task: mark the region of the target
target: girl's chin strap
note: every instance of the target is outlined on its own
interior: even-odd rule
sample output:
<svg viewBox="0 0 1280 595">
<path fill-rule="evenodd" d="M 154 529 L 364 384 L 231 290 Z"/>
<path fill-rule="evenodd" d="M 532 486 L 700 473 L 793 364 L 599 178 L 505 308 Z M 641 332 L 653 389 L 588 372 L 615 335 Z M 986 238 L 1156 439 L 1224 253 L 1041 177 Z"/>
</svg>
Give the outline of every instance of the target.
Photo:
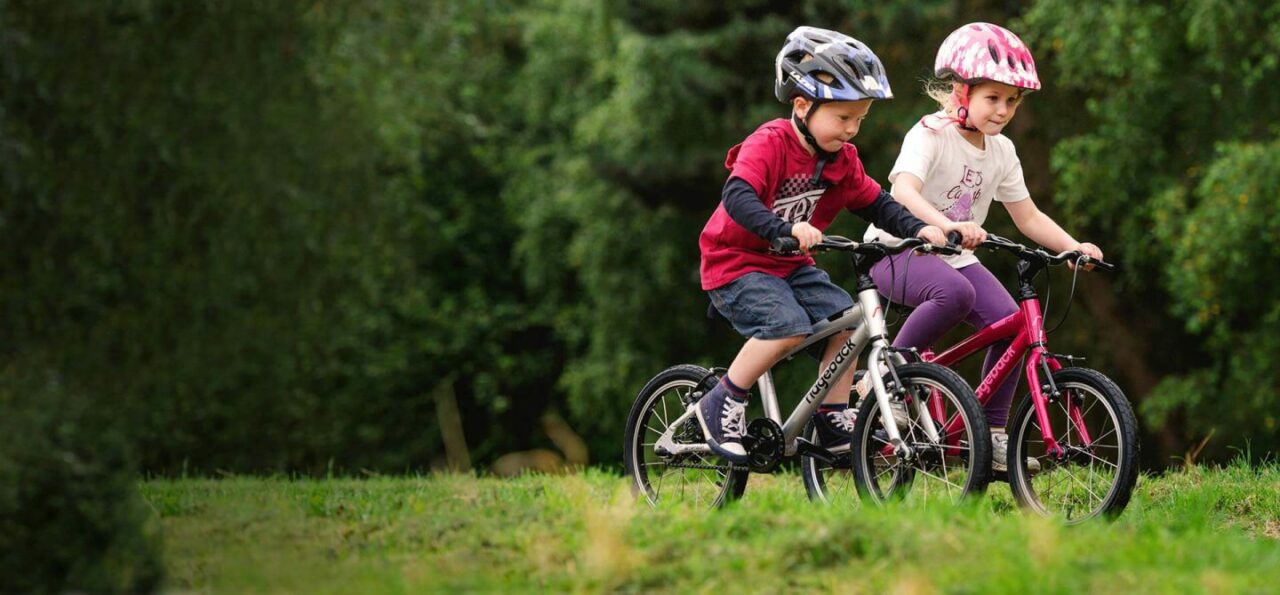
<svg viewBox="0 0 1280 595">
<path fill-rule="evenodd" d="M 967 84 L 961 84 L 954 88 L 952 95 L 953 100 L 958 107 L 956 116 L 953 120 L 961 130 L 975 132 L 979 129 L 968 124 L 968 108 L 971 85 Z"/>
<path fill-rule="evenodd" d="M 833 162 L 839 153 L 825 151 L 818 143 L 806 124 L 819 107 L 821 103 L 813 102 L 807 112 L 805 118 L 801 119 L 793 112 L 792 121 L 818 158 L 814 173 L 809 184 L 816 186 L 821 183 L 821 174 L 826 163 Z"/>
</svg>

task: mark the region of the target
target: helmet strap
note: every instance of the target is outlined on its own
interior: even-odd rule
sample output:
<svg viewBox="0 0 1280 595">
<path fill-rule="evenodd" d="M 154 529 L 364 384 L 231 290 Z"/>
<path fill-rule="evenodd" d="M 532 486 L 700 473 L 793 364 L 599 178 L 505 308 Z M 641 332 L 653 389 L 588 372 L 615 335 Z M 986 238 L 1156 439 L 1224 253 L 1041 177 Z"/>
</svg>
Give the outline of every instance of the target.
<svg viewBox="0 0 1280 595">
<path fill-rule="evenodd" d="M 953 90 L 953 99 L 957 105 L 955 122 L 960 129 L 967 131 L 974 132 L 979 130 L 968 122 L 969 108 L 969 97 L 972 86 L 965 82 Z"/>
<path fill-rule="evenodd" d="M 810 99 L 811 103 L 804 118 L 799 118 L 793 111 L 792 120 L 794 124 L 818 158 L 810 184 L 815 186 L 821 184 L 821 174 L 826 163 L 834 161 L 837 156 L 837 152 L 829 152 L 822 149 L 809 129 L 808 122 L 821 104 Z"/>
</svg>

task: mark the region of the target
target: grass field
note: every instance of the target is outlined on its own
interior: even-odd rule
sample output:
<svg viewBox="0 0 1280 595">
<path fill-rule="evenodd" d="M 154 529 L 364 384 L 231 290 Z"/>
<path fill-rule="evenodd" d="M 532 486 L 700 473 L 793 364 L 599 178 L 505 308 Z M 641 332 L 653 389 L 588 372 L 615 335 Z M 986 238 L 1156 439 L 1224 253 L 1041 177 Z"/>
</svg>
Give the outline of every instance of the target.
<svg viewBox="0 0 1280 595">
<path fill-rule="evenodd" d="M 388 593 L 443 591 L 616 591 L 721 592 L 725 590 L 931 593 L 936 592 L 1266 592 L 1280 586 L 1280 467 L 1235 465 L 1221 469 L 1196 468 L 1159 477 L 1142 477 L 1128 510 L 1116 521 L 1067 527 L 1017 511 L 1005 484 L 995 483 L 984 499 L 969 507 L 821 506 L 809 503 L 797 475 L 752 476 L 744 500 L 722 511 L 654 510 L 634 501 L 623 478 L 596 470 L 573 476 L 539 476 L 506 480 L 457 475 L 360 479 L 294 480 L 279 478 L 149 481 L 139 487 L 161 522 L 170 589 L 207 592 Z"/>
</svg>

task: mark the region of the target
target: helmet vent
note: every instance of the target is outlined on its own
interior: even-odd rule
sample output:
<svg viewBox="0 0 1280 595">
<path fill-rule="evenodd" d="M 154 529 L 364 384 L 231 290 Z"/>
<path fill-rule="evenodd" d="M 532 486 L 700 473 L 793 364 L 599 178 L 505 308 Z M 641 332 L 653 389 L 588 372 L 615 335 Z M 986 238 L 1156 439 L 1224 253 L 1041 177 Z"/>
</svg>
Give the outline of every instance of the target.
<svg viewBox="0 0 1280 595">
<path fill-rule="evenodd" d="M 812 72 L 812 76 L 830 87 L 834 89 L 843 89 L 844 85 L 841 81 L 840 77 L 835 76 L 828 72 L 821 70 L 816 70 Z"/>
<path fill-rule="evenodd" d="M 1000 59 L 994 44 L 988 43 L 988 49 L 992 59 L 994 61 L 998 64 L 1000 61 Z"/>
</svg>

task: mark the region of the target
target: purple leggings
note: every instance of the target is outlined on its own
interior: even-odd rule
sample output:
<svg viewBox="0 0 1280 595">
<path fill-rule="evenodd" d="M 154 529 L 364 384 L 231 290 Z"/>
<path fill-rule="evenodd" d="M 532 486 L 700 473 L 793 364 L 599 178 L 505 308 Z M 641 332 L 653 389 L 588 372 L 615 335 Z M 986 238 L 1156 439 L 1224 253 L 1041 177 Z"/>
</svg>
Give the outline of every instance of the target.
<svg viewBox="0 0 1280 595">
<path fill-rule="evenodd" d="M 1010 294 L 982 264 L 975 263 L 956 270 L 936 256 L 904 253 L 880 261 L 872 268 L 871 275 L 882 293 L 897 303 L 902 303 L 915 308 L 896 335 L 892 345 L 899 347 L 929 348 L 948 331 L 962 321 L 980 329 L 995 323 L 1019 310 Z M 1013 373 L 995 392 L 984 408 L 990 427 L 1002 427 L 1006 424 L 1012 397 L 1017 387 L 1019 374 Z M 982 369 L 984 378 L 1010 344 L 1011 340 L 996 342 L 988 349 Z"/>
</svg>

